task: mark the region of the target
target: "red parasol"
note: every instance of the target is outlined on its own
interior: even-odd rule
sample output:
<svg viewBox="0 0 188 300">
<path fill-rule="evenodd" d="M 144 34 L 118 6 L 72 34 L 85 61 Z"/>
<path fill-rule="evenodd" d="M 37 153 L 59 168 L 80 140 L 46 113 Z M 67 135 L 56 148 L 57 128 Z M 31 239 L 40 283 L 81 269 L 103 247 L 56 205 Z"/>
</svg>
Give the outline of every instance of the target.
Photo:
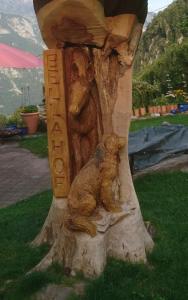
<svg viewBox="0 0 188 300">
<path fill-rule="evenodd" d="M 37 57 L 30 53 L 19 49 L 18 48 L 14 48 L 8 45 L 0 43 L 0 68 L 21 68 L 19 69 L 27 68 L 33 68 L 42 67 L 43 64 L 41 60 Z"/>
</svg>

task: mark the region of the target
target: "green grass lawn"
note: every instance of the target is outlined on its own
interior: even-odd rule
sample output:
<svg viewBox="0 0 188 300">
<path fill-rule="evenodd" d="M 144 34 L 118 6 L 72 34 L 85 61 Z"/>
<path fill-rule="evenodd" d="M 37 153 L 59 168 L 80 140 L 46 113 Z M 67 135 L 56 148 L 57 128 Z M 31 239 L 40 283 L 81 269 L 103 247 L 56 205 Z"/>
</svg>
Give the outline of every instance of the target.
<svg viewBox="0 0 188 300">
<path fill-rule="evenodd" d="M 47 137 L 47 135 L 45 134 L 37 137 L 31 138 L 33 137 L 24 139 L 19 142 L 20 147 L 25 148 L 29 150 L 33 153 L 39 156 L 40 157 L 47 157 L 48 155 Z"/>
<path fill-rule="evenodd" d="M 30 199 L 4 209 L 0 209 L 0 280 L 0 299 L 12 300 L 17 299 L 25 299 L 16 296 L 14 292 L 9 295 L 8 290 L 5 294 L 1 291 L 5 286 L 7 281 L 12 280 L 16 280 L 15 284 L 9 284 L 10 290 L 14 291 L 14 287 L 19 286 L 24 278 L 24 274 L 32 268 L 37 263 L 38 263 L 47 251 L 49 247 L 45 246 L 32 250 L 29 244 L 34 238 L 44 222 L 47 212 L 49 208 L 52 196 L 50 192 L 46 192 L 39 195 L 30 198 Z"/>
<path fill-rule="evenodd" d="M 173 115 L 158 117 L 153 118 L 143 119 L 132 120 L 131 124 L 130 131 L 135 131 L 140 130 L 147 127 L 158 126 L 159 126 L 164 122 L 168 122 L 171 124 L 181 124 L 187 126 L 188 126 L 188 114 L 176 114 L 178 115 Z"/>
<path fill-rule="evenodd" d="M 179 172 L 174 173 L 156 174 L 137 179 L 135 183 L 145 221 L 149 219 L 156 228 L 155 247 L 154 252 L 150 255 L 148 265 L 133 265 L 114 260 L 110 260 L 103 274 L 96 280 L 89 282 L 85 296 L 81 298 L 75 297 L 72 299 L 94 300 L 188 300 L 188 240 L 187 236 L 188 228 L 188 174 Z M 29 296 L 43 285 L 49 282 L 64 282 L 65 278 L 61 273 L 61 268 L 57 266 L 53 266 L 48 272 L 42 273 L 35 273 L 26 277 L 25 273 L 38 263 L 43 256 L 48 251 L 47 245 L 38 249 L 30 249 L 29 244 L 40 229 L 48 212 L 50 205 L 52 196 L 50 192 L 45 192 L 13 206 L 0 210 L 0 300 L 30 300 Z"/>
</svg>

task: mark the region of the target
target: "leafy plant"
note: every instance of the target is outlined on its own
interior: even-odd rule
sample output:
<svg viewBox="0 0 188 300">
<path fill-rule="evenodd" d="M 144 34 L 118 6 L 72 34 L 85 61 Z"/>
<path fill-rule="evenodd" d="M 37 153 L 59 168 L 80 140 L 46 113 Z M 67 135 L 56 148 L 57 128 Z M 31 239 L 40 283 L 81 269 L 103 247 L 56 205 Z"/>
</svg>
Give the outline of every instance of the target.
<svg viewBox="0 0 188 300">
<path fill-rule="evenodd" d="M 22 128 L 26 127 L 26 125 L 23 120 L 20 120 L 17 124 L 17 128 Z"/>
<path fill-rule="evenodd" d="M 160 98 L 159 102 L 160 100 L 159 104 L 160 106 L 164 106 L 168 104 L 168 103 L 164 95 Z"/>
<path fill-rule="evenodd" d="M 7 117 L 5 115 L 1 114 L 0 115 L 0 128 L 4 128 L 6 125 L 7 121 Z"/>
<path fill-rule="evenodd" d="M 151 64 L 146 66 L 138 75 L 138 79 L 141 81 L 145 81 L 152 85 L 156 83 L 159 87 L 160 94 L 166 94 L 175 90 L 182 90 L 182 87 L 185 86 L 184 89 L 186 92 L 188 84 L 188 74 L 187 70 L 188 58 L 188 42 L 184 42 L 179 45 L 174 44 L 167 48 L 164 54 L 163 54 Z M 169 92 L 168 80 L 170 80 L 171 89 Z"/>
<path fill-rule="evenodd" d="M 8 116 L 6 123 L 7 127 L 8 126 L 15 124 L 18 127 L 25 127 L 25 125 L 21 117 L 20 113 L 21 113 L 23 108 L 21 107 L 22 108 L 18 108 L 12 115 Z"/>
<path fill-rule="evenodd" d="M 163 95 L 154 99 L 153 100 L 151 104 L 154 106 L 161 106 L 169 104 L 168 103 L 166 96 Z"/>
<path fill-rule="evenodd" d="M 156 98 L 159 94 L 160 93 L 157 84 L 151 84 L 146 81 L 138 80 L 133 80 L 133 107 L 136 108 L 142 107 L 146 107 L 150 105 L 152 100 Z"/>
<path fill-rule="evenodd" d="M 24 106 L 22 110 L 22 113 L 33 113 L 38 112 L 38 107 L 35 105 L 27 105 L 29 106 Z"/>
<path fill-rule="evenodd" d="M 186 102 L 188 101 L 188 94 L 182 89 L 177 89 L 173 91 L 174 94 L 176 98 L 176 101 L 177 103 Z"/>
</svg>

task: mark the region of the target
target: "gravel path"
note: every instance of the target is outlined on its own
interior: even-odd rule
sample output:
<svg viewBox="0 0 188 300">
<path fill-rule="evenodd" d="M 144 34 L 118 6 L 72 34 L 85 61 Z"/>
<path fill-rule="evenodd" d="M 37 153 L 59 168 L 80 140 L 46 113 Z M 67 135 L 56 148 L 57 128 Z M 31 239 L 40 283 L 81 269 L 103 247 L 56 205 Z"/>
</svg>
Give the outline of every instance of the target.
<svg viewBox="0 0 188 300">
<path fill-rule="evenodd" d="M 18 143 L 12 142 L 7 142 L 7 143 L 0 145 L 0 208 L 10 205 L 43 191 L 47 190 L 51 188 L 49 167 L 47 159 L 37 157 L 27 150 L 19 147 Z"/>
</svg>

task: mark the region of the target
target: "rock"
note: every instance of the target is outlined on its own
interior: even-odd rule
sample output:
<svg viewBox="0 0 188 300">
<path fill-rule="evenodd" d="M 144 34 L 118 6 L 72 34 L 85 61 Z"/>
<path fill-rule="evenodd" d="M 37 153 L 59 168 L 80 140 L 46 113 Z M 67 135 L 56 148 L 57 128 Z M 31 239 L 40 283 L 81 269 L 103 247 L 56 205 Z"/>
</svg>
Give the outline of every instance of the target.
<svg viewBox="0 0 188 300">
<path fill-rule="evenodd" d="M 172 124 L 166 121 L 165 121 L 161 124 L 164 126 L 168 126 L 172 125 Z"/>
</svg>

